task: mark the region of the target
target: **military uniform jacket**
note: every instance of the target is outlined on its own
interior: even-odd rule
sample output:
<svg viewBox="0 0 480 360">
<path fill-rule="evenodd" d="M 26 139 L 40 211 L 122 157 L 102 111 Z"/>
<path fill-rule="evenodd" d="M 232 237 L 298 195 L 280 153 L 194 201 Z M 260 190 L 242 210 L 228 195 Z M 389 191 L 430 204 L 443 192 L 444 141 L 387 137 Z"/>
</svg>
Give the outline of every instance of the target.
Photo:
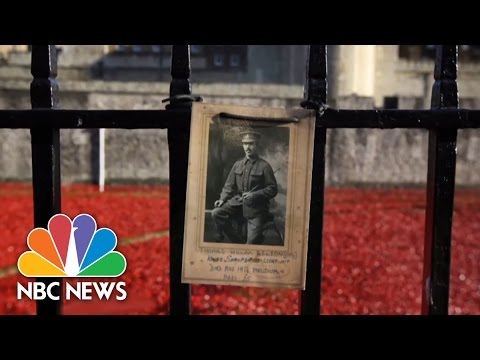
<svg viewBox="0 0 480 360">
<path fill-rule="evenodd" d="M 273 198 L 277 195 L 278 191 L 277 183 L 272 168 L 268 162 L 261 158 L 249 159 L 246 157 L 235 162 L 228 176 L 219 198 L 232 206 L 243 206 L 243 216 L 247 218 L 254 218 L 268 215 L 269 200 Z M 249 192 L 254 196 L 251 201 L 244 200 L 241 194 Z"/>
</svg>

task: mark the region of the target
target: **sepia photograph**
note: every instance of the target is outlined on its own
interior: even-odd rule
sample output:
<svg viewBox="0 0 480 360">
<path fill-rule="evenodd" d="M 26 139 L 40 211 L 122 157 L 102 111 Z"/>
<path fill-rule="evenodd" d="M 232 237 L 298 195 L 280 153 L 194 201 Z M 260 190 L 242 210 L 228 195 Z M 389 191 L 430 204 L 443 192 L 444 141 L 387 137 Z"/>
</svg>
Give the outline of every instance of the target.
<svg viewBox="0 0 480 360">
<path fill-rule="evenodd" d="M 194 104 L 192 115 L 185 226 L 183 282 L 289 287 L 302 287 L 306 250 L 314 128 L 315 119 L 312 111 L 299 109 L 267 108 L 204 104 Z"/>
<path fill-rule="evenodd" d="M 205 242 L 231 243 L 238 244 L 284 246 L 285 220 L 288 179 L 289 127 L 271 123 L 229 119 L 228 117 L 217 116 L 211 121 L 209 135 L 204 238 Z"/>
</svg>

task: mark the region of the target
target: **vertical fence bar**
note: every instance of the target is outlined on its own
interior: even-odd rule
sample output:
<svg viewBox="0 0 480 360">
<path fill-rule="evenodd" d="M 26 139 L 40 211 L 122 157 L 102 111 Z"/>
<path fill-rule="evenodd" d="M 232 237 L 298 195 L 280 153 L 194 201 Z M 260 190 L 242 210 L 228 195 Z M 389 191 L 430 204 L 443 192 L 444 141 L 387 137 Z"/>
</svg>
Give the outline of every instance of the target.
<svg viewBox="0 0 480 360">
<path fill-rule="evenodd" d="M 300 313 L 307 315 L 320 315 L 321 283 L 322 244 L 324 197 L 325 161 L 326 133 L 326 128 L 316 128 L 315 135 L 310 211 L 308 243 L 308 248 L 306 286 L 305 290 L 301 291 L 300 302 Z M 304 95 L 305 101 L 301 103 L 304 108 L 317 109 L 316 117 L 319 118 L 323 112 L 323 105 L 325 105 L 327 100 L 327 50 L 326 45 L 310 45 L 307 67 L 307 75 Z"/>
<path fill-rule="evenodd" d="M 422 288 L 422 314 L 437 315 L 444 315 L 448 313 L 451 250 L 451 235 L 453 214 L 455 183 L 456 147 L 457 129 L 431 129 L 429 133 L 427 189 L 427 201 L 424 250 L 424 270 Z M 437 46 L 431 106 L 432 110 L 447 108 L 458 108 L 459 102 L 457 83 L 457 69 L 458 47 L 454 45 Z"/>
<path fill-rule="evenodd" d="M 60 165 L 60 129 L 30 129 L 32 149 L 32 173 L 34 208 L 34 226 L 47 228 L 49 219 L 55 214 L 61 212 Z M 33 109 L 52 109 L 58 106 L 58 86 L 55 79 L 57 75 L 57 57 L 55 45 L 33 45 L 32 50 L 31 71 L 33 78 L 30 88 L 31 104 Z M 59 315 L 62 310 L 62 302 L 61 297 L 63 287 L 62 278 L 38 278 L 37 281 L 42 282 L 47 286 L 53 282 L 59 282 L 62 286 L 53 288 L 56 296 L 60 296 L 60 300 L 52 300 L 48 298 L 37 301 L 37 315 Z"/>
<path fill-rule="evenodd" d="M 190 315 L 190 285 L 181 283 L 181 279 L 183 248 L 184 224 L 187 178 L 189 146 L 190 124 L 188 124 L 183 128 L 168 129 L 169 157 L 170 207 L 170 315 Z M 188 45 L 173 45 L 171 70 L 172 80 L 170 86 L 170 98 L 180 95 L 191 95 L 190 72 L 190 49 Z M 166 109 L 173 110 L 180 107 L 191 106 L 191 102 L 176 102 L 172 100 Z"/>
</svg>

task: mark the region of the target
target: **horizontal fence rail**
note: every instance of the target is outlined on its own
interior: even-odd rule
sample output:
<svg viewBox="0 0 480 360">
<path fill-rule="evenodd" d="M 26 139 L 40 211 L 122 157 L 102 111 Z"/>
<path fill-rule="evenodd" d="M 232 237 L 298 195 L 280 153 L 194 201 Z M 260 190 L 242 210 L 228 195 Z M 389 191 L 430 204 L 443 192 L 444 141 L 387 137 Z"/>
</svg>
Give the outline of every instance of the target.
<svg viewBox="0 0 480 360">
<path fill-rule="evenodd" d="M 23 128 L 62 128 L 66 129 L 105 128 L 140 129 L 170 129 L 181 128 L 189 125 L 191 112 L 187 109 L 163 110 L 55 110 L 32 109 L 34 110 L 0 110 L 0 128 L 18 129 Z M 480 128 L 480 110 L 456 109 L 428 110 L 339 110 L 330 108 L 325 110 L 323 114 L 317 118 L 316 126 L 322 128 L 373 128 L 383 129 L 406 128 L 432 129 L 439 128 L 459 129 Z"/>
</svg>

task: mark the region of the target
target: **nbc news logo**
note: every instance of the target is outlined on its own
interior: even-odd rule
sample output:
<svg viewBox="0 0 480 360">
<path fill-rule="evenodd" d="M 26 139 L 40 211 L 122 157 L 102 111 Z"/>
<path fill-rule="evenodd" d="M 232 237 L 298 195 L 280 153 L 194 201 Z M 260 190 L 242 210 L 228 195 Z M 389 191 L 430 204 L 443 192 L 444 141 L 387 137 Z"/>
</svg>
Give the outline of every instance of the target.
<svg viewBox="0 0 480 360">
<path fill-rule="evenodd" d="M 19 258 L 17 264 L 20 273 L 27 277 L 63 277 L 67 278 L 96 277 L 118 277 L 126 271 L 126 258 L 119 252 L 113 251 L 117 244 L 117 236 L 110 228 L 102 228 L 97 230 L 97 223 L 90 214 L 80 214 L 72 220 L 64 214 L 56 214 L 49 220 L 48 229 L 36 228 L 31 231 L 27 238 L 27 244 L 31 251 L 24 252 Z M 82 300 L 92 300 L 92 293 L 96 293 L 99 299 L 109 299 L 115 290 L 117 300 L 124 300 L 127 296 L 124 282 L 86 282 L 79 282 L 74 286 L 66 282 L 65 297 L 69 301 L 72 296 Z M 29 282 L 26 288 L 17 282 L 17 299 L 21 299 L 23 294 L 32 300 L 42 300 L 48 297 L 53 300 L 59 300 L 59 296 L 54 296 L 53 287 L 60 286 L 60 282 L 52 282 L 47 286 L 40 282 Z"/>
</svg>

